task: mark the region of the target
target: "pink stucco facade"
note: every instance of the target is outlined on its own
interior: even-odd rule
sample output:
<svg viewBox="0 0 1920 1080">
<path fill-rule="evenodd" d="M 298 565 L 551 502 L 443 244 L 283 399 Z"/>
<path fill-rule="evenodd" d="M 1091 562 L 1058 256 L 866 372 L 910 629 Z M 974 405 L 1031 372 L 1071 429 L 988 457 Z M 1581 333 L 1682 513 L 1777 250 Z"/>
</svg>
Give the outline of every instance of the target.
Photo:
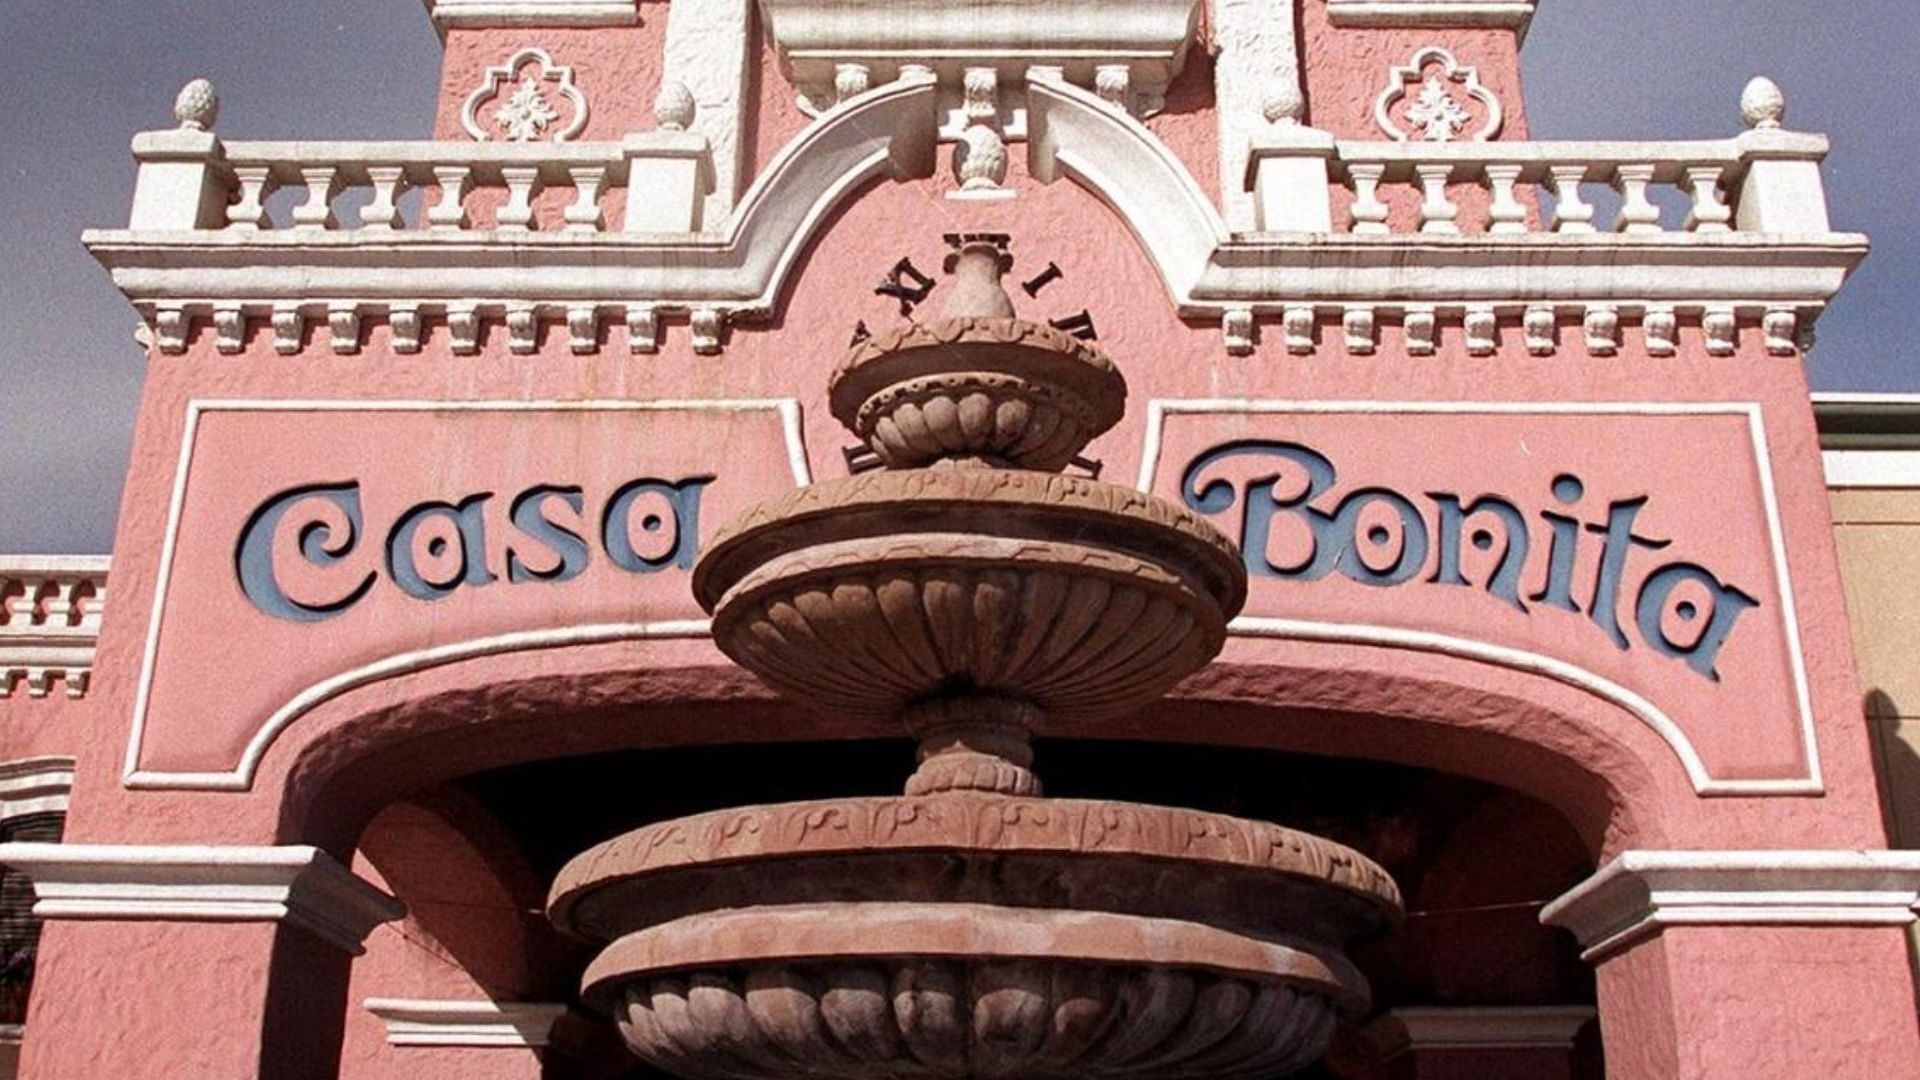
<svg viewBox="0 0 1920 1080">
<path fill-rule="evenodd" d="M 634 762 L 635 802 L 679 751 L 896 738 L 883 726 L 795 707 L 732 666 L 706 637 L 686 572 L 705 539 L 755 501 L 850 470 L 823 388 L 852 337 L 898 323 L 905 304 L 874 289 L 904 259 L 940 288 L 948 233 L 1009 235 L 1018 314 L 1040 322 L 1088 315 L 1102 348 L 1127 365 L 1128 411 L 1082 466 L 1188 506 L 1244 546 L 1252 590 L 1221 657 L 1156 708 L 1051 739 L 1347 759 L 1493 792 L 1446 808 L 1444 837 L 1351 825 L 1419 873 L 1401 883 L 1416 916 L 1366 964 L 1381 1004 L 1481 1010 L 1594 1006 L 1598 1035 L 1383 1049 L 1355 1022 L 1322 1068 L 1339 1077 L 1888 1078 L 1920 1075 L 1920 1033 L 1899 892 L 1920 880 L 1902 863 L 1871 887 L 1792 868 L 1782 854 L 1884 852 L 1888 845 L 1802 356 L 1779 345 L 1782 312 L 1810 321 L 1825 299 L 1791 258 L 1836 274 L 1861 246 L 1844 232 L 1766 231 L 1758 183 L 1807 157 L 1737 157 L 1722 172 L 1741 227 L 1716 234 L 1666 220 L 1661 237 L 1556 229 L 1544 172 L 1525 174 L 1519 230 L 1499 231 L 1488 164 L 1581 160 L 1595 192 L 1637 164 L 1612 150 L 1529 143 L 1512 5 L 1466 5 L 1461 19 L 1384 25 L 1302 0 L 1268 80 L 1298 79 L 1300 123 L 1248 120 L 1263 131 L 1330 134 L 1322 184 L 1332 232 L 1292 237 L 1224 219 L 1219 236 L 1185 232 L 1154 192 L 1248 198 L 1252 177 L 1221 176 L 1222 82 L 1245 57 L 1219 45 L 1239 14 L 1198 11 L 1165 97 L 1132 111 L 1105 103 L 1071 61 L 1065 91 L 1028 90 L 1004 60 L 934 62 L 932 97 L 912 105 L 916 74 L 873 65 L 822 113 L 760 9 L 746 4 L 737 48 L 674 27 L 665 2 L 606 19 L 447 17 L 441 103 L 422 151 L 356 150 L 338 182 L 377 188 L 383 161 L 427 193 L 396 229 L 235 230 L 251 151 L 142 158 L 142 184 L 181 162 L 219 195 L 175 226 L 89 235 L 155 333 L 113 553 L 112 592 L 84 696 L 0 700 L 0 758 L 73 758 L 63 843 L 102 852 L 136 898 L 46 910 L 19 1072 L 24 1078 L 624 1076 L 618 1040 L 572 997 L 583 957 L 539 916 L 552 868 L 501 786 L 473 780 L 569 759 Z M 705 203 L 704 236 L 633 239 L 636 165 L 619 140 L 661 128 L 663 91 L 690 57 L 741 66 L 733 100 L 698 99 L 689 133 L 737 149 L 737 189 Z M 1392 68 L 1432 48 L 1458 62 L 1504 117 L 1497 137 L 1473 141 L 1489 106 L 1442 72 L 1465 117 L 1432 190 L 1389 170 L 1383 231 L 1366 236 L 1352 179 L 1374 144 L 1398 147 L 1374 118 Z M 464 227 L 436 233 L 425 216 L 451 199 L 441 167 L 478 145 L 465 126 L 488 70 L 526 47 L 542 49 L 591 106 L 569 143 L 535 139 L 471 170 Z M 274 907 L 346 905 L 340 886 L 240 908 L 217 851 L 308 848 L 406 908 L 351 949 Z M 441 1042 L 400 1039 L 366 1000 L 574 1005 L 534 1037 L 444 1022 Z M 988 112 L 1010 159 L 990 198 L 963 198 L 948 155 L 967 114 L 963 68 L 1001 72 Z M 1606 913 L 1539 924 L 1543 904 L 1638 852 L 1697 854 L 1688 873 L 1604 897 Z M 707 268 L 747 241 L 784 248 L 763 303 Z M 609 162 L 594 228 L 572 231 L 584 169 Z M 833 147 L 889 129 L 897 177 Z M 1645 149 L 1668 184 L 1725 151 Z M 75 879 L 43 851 L 15 854 L 47 898 Z M 527 231 L 508 230 L 516 166 L 538 172 Z M 125 868 L 161 848 L 200 862 L 163 879 Z M 1758 871 L 1727 879 L 1709 855 L 1749 852 Z M 788 232 L 752 230 L 785 200 L 801 205 Z M 331 164 L 303 159 L 270 167 L 281 186 Z M 1727 891 L 1721 903 L 1691 906 L 1661 891 Z M 1452 194 L 1458 233 L 1421 207 Z M 718 343 L 697 341 L 704 309 L 722 311 Z M 720 772 L 713 786 L 751 798 L 751 780 Z M 211 882 L 188 911 L 166 889 Z"/>
</svg>

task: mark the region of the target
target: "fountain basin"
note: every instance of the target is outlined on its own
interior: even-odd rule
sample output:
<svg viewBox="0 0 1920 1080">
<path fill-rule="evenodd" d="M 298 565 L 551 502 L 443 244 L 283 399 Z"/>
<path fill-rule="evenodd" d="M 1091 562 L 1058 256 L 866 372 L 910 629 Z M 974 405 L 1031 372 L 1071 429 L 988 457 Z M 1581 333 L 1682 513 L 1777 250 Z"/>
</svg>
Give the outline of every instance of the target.
<svg viewBox="0 0 1920 1080">
<path fill-rule="evenodd" d="M 833 377 L 828 395 L 833 415 L 860 438 L 891 468 L 916 468 L 959 455 L 1017 468 L 1056 472 L 1066 467 L 1092 438 L 1116 424 L 1124 413 L 1126 383 L 1114 363 L 1096 347 L 1050 326 L 1009 317 L 957 316 L 893 328 L 855 345 Z"/>
<path fill-rule="evenodd" d="M 586 1000 L 613 1012 L 624 1038 L 639 1057 L 688 1080 L 841 1080 L 850 1076 L 899 1080 L 1083 1080 L 1087 1077 L 1262 1077 L 1299 1068 L 1323 1054 L 1340 1014 L 1365 1011 L 1365 985 L 1345 962 L 1188 923 L 1102 914 L 956 905 L 947 906 L 855 904 L 782 907 L 701 915 L 621 938 L 586 973 Z"/>
<path fill-rule="evenodd" d="M 714 616 L 714 639 L 729 656 L 781 691 L 815 706 L 892 719 L 914 702 L 933 697 L 995 695 L 1031 703 L 1055 725 L 1129 712 L 1154 700 L 1217 653 L 1246 593 L 1240 555 L 1220 532 L 1181 508 L 1131 489 L 1088 479 L 1027 471 L 945 468 L 868 474 L 804 488 L 756 507 L 715 540 L 694 570 L 694 595 Z"/>
<path fill-rule="evenodd" d="M 681 1077 L 872 1077 L 1058 1080 L 1100 1077 L 1263 1077 L 1297 1068 L 1323 1053 L 1337 1016 L 1365 1014 L 1367 985 L 1341 952 L 1349 939 L 1381 933 L 1398 919 L 1398 890 L 1380 867 L 1342 845 L 1280 826 L 1198 811 L 1122 803 L 947 792 L 938 795 L 858 798 L 725 810 L 646 826 L 584 852 L 560 872 L 548 913 L 562 929 L 609 944 L 583 978 L 584 1000 L 614 1014 L 635 1053 Z"/>
</svg>

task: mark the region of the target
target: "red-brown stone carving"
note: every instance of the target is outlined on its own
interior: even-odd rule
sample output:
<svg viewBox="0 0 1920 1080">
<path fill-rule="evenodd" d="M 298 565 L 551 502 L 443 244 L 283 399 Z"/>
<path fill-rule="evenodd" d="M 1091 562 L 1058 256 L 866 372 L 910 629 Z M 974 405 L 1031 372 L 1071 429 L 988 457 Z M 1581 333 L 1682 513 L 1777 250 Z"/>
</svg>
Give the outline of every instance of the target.
<svg viewBox="0 0 1920 1080">
<path fill-rule="evenodd" d="M 759 1076 L 830 1080 L 848 1077 L 1080 1080 L 1086 1077 L 1261 1077 L 1292 1070 L 1313 1061 L 1332 1033 L 1339 1003 L 1364 1008 L 1358 977 L 1346 963 L 1189 924 L 1118 916 L 963 905 L 845 905 L 701 915 L 620 939 L 588 971 L 588 999 L 610 1005 L 627 1040 L 642 1056 L 676 1074 L 701 1079 Z"/>
<path fill-rule="evenodd" d="M 1383 870 L 1349 848 L 1275 825 L 1189 810 L 1041 797 L 1029 738 L 1144 707 L 1216 655 L 1247 591 L 1242 557 L 1222 534 L 1184 509 L 1136 490 L 1060 472 L 1123 413 L 1126 383 L 1104 353 L 1067 333 L 1018 319 L 998 280 L 1010 263 L 1000 237 L 965 237 L 948 263 L 957 283 L 944 317 L 859 342 L 833 378 L 832 410 L 890 469 L 804 488 L 754 507 L 717 536 L 695 568 L 693 587 L 723 651 L 775 688 L 809 706 L 894 721 L 920 740 L 919 765 L 902 797 L 845 799 L 728 810 L 646 826 L 579 855 L 556 879 L 548 913 L 561 928 L 609 944 L 585 975 L 585 1000 L 614 1014 L 631 1049 L 653 1065 L 690 1080 L 1046 1080 L 1267 1077 L 1300 1068 L 1324 1052 L 1338 1015 L 1365 1012 L 1368 989 L 1340 949 L 1398 918 L 1399 893 Z"/>
<path fill-rule="evenodd" d="M 1094 436 L 1118 423 L 1124 409 L 1126 384 L 1110 360 L 1098 349 L 1053 327 L 1011 318 L 960 316 L 887 330 L 857 346 L 833 377 L 829 396 L 834 415 L 893 468 L 915 468 L 960 455 L 1018 468 L 1051 471 L 1063 470 Z"/>
</svg>

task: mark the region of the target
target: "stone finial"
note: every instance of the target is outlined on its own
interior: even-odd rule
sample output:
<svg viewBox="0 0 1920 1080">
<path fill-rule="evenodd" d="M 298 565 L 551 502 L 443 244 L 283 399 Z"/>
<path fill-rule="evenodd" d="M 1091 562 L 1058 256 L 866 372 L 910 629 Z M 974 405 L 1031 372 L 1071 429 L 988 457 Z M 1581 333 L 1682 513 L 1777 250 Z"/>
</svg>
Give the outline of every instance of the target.
<svg viewBox="0 0 1920 1080">
<path fill-rule="evenodd" d="M 690 90 L 683 82 L 669 81 L 663 84 L 653 104 L 653 111 L 661 130 L 686 131 L 692 124 L 696 113 L 696 102 Z"/>
<path fill-rule="evenodd" d="M 999 190 L 1005 181 L 1008 171 L 1008 153 L 1003 139 L 995 128 L 981 124 L 975 124 L 965 129 L 955 151 L 953 160 L 955 172 L 963 191 L 974 192 Z"/>
<path fill-rule="evenodd" d="M 1748 127 L 1757 130 L 1776 130 L 1781 128 L 1786 112 L 1786 101 L 1783 91 L 1775 82 L 1765 77 L 1756 77 L 1747 84 L 1741 97 L 1741 108 L 1743 119 Z"/>
<path fill-rule="evenodd" d="M 204 78 L 196 78 L 186 84 L 179 93 L 173 107 L 173 112 L 181 130 L 208 131 L 213 128 L 218 118 L 220 103 L 212 83 Z"/>
<path fill-rule="evenodd" d="M 1292 125 L 1300 123 L 1304 116 L 1304 100 L 1299 87 L 1289 80 L 1277 79 L 1266 85 L 1263 91 L 1262 109 L 1265 119 L 1270 123 L 1280 125 Z"/>
</svg>

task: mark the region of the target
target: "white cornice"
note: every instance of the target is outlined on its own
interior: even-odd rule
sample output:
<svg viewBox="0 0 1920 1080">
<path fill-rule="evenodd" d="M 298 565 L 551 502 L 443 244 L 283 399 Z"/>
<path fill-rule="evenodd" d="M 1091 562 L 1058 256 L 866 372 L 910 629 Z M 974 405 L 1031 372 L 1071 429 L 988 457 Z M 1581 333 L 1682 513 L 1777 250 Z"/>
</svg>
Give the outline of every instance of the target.
<svg viewBox="0 0 1920 1080">
<path fill-rule="evenodd" d="M 1432 1049 L 1540 1049 L 1569 1050 L 1580 1029 L 1595 1018 L 1596 1010 L 1591 1006 L 1500 1007 L 1469 1006 L 1455 1007 L 1405 1007 L 1394 1010 L 1368 1024 L 1362 1032 L 1388 1060 L 1405 1052 Z"/>
<path fill-rule="evenodd" d="M 388 1043 L 395 1046 L 523 1047 L 539 1048 L 547 1045 L 553 1024 L 569 1009 L 561 1003 L 504 1003 L 482 1000 L 439 1000 L 369 997 L 362 1005 L 385 1023 Z"/>
<path fill-rule="evenodd" d="M 1903 926 L 1915 922 L 1915 906 L 1920 903 L 1920 852 L 1843 850 L 1713 851 L 1638 851 L 1624 852 L 1591 877 L 1543 908 L 1541 922 L 1570 929 L 1585 948 L 1584 958 L 1599 961 L 1671 926 Z"/>
<path fill-rule="evenodd" d="M 1907 489 L 1920 487 L 1920 449 L 1854 449 L 1824 450 L 1822 456 L 1825 475 L 1829 487 L 1839 489 Z"/>
<path fill-rule="evenodd" d="M 993 67 L 1010 83 L 1032 65 L 1057 66 L 1073 78 L 1090 81 L 1097 66 L 1126 66 L 1133 81 L 1163 87 L 1179 73 L 1198 26 L 1200 4 L 1195 0 L 1024 0 L 1010 4 L 964 4 L 943 0 L 760 0 L 770 41 L 785 71 L 797 85 L 832 85 L 839 64 L 864 65 L 875 83 L 894 78 L 905 64 L 925 65 L 956 81 L 964 68 Z"/>
<path fill-rule="evenodd" d="M 629 26 L 638 22 L 638 0 L 423 0 L 436 28 L 442 35 L 449 28 L 516 26 Z"/>
<path fill-rule="evenodd" d="M 1328 14 L 1334 26 L 1347 27 L 1474 28 L 1494 27 L 1513 29 L 1523 44 L 1536 10 L 1536 0 L 1327 0 Z"/>
<path fill-rule="evenodd" d="M 32 911 L 45 919 L 106 919 L 135 921 L 284 922 L 299 926 L 341 949 L 358 954 L 369 931 L 378 924 L 400 918 L 406 909 L 396 899 L 356 876 L 321 850 L 308 846 L 158 846 L 0 843 L 0 862 L 20 870 L 33 880 L 37 900 Z"/>
<path fill-rule="evenodd" d="M 66 812 L 74 774 L 74 759 L 67 757 L 38 757 L 0 764 L 0 824 L 31 814 Z"/>
</svg>

